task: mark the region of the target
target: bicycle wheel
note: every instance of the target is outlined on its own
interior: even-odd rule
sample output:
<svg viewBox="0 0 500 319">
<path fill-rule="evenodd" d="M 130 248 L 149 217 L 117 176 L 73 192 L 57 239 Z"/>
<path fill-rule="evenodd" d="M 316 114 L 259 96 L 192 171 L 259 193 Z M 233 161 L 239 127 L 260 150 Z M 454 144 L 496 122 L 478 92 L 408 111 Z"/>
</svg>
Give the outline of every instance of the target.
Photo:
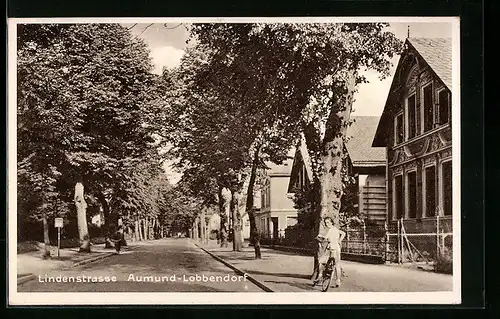
<svg viewBox="0 0 500 319">
<path fill-rule="evenodd" d="M 328 276 L 323 278 L 322 287 L 322 292 L 324 292 L 328 291 L 329 288 L 332 280 L 332 276 Z"/>
<path fill-rule="evenodd" d="M 322 286 L 322 292 L 326 292 L 329 288 L 331 284 L 333 276 L 333 264 L 331 260 L 329 260 L 325 268 L 323 277 Z"/>
</svg>

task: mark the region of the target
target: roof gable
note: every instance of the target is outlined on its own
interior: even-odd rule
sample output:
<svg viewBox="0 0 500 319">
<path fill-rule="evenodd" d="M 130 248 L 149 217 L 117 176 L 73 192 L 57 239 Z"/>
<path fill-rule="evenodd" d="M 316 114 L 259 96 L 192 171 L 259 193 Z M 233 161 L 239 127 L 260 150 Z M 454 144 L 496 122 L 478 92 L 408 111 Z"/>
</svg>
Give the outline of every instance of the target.
<svg viewBox="0 0 500 319">
<path fill-rule="evenodd" d="M 392 119 L 394 105 L 392 105 L 394 91 L 400 84 L 401 78 L 409 75 L 405 73 L 408 69 L 406 64 L 407 58 L 416 55 L 425 62 L 440 81 L 451 91 L 452 89 L 452 50 L 451 39 L 445 38 L 407 38 L 405 45 L 406 49 L 400 57 L 391 85 L 381 118 L 380 119 L 372 144 L 375 147 L 381 147 L 386 146 L 386 129 L 389 123 Z"/>
<path fill-rule="evenodd" d="M 444 84 L 451 92 L 452 88 L 452 46 L 451 39 L 447 38 L 409 38 L 408 41 Z"/>
</svg>

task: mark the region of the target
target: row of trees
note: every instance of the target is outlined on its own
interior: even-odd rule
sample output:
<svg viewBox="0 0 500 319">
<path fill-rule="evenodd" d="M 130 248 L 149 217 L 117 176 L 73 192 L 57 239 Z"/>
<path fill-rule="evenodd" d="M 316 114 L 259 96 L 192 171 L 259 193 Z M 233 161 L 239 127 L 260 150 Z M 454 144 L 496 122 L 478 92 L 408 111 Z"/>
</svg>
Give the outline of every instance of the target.
<svg viewBox="0 0 500 319">
<path fill-rule="evenodd" d="M 108 238 L 120 222 L 139 239 L 152 238 L 149 229 L 185 229 L 191 222 L 180 196 L 178 191 L 171 186 L 163 171 L 159 149 L 163 146 L 161 120 L 166 111 L 167 91 L 162 78 L 151 73 L 152 65 L 147 46 L 127 29 L 117 24 L 27 24 L 18 26 L 17 58 L 17 161 L 19 230 L 29 235 L 31 230 L 28 225 L 42 222 L 46 247 L 45 255 L 49 256 L 49 223 L 53 217 L 66 217 L 67 222 L 77 215 L 79 235 L 83 252 L 90 249 L 87 223 L 92 215 L 102 211 L 105 221 L 103 230 L 107 246 L 113 245 Z"/>
<path fill-rule="evenodd" d="M 303 139 L 306 144 L 312 164 L 313 174 L 308 210 L 316 233 L 324 231 L 321 219 L 328 215 L 338 222 L 342 196 L 348 179 L 343 162 L 345 155 L 346 130 L 350 122 L 350 115 L 357 85 L 366 80 L 358 72 L 364 68 L 379 71 L 382 78 L 388 75 L 391 58 L 401 50 L 401 43 L 393 34 L 384 30 L 387 25 L 380 23 L 296 24 L 288 23 L 219 24 L 196 24 L 189 27 L 191 43 L 178 69 L 166 75 L 178 86 L 176 102 L 171 105 L 177 127 L 170 134 L 173 146 L 170 155 L 179 160 L 178 165 L 198 178 L 204 192 L 192 194 L 209 201 L 214 199 L 213 194 L 219 194 L 216 201 L 220 207 L 222 229 L 227 223 L 227 205 L 233 221 L 234 250 L 240 250 L 241 215 L 238 210 L 244 180 L 249 180 L 246 201 L 246 209 L 250 217 L 251 241 L 254 245 L 256 258 L 261 258 L 253 205 L 253 190 L 258 170 L 265 169 L 265 161 L 280 163 L 290 149 Z M 230 196 L 222 196 L 225 190 Z"/>
<path fill-rule="evenodd" d="M 183 230 L 191 227 L 201 213 L 218 209 L 221 217 L 221 230 L 227 232 L 231 218 L 234 250 L 241 250 L 241 206 L 245 207 L 250 218 L 251 238 L 257 259 L 261 256 L 254 211 L 253 195 L 259 170 L 266 169 L 266 162 L 282 163 L 290 149 L 302 140 L 306 143 L 313 170 L 313 177 L 307 205 L 314 232 L 323 232 L 321 219 L 328 216 L 338 219 L 347 178 L 344 165 L 346 134 L 356 87 L 365 80 L 358 71 L 364 68 L 379 71 L 382 77 L 388 75 L 390 60 L 401 48 L 401 43 L 379 23 L 305 24 L 287 23 L 223 24 L 190 24 L 188 48 L 178 68 L 164 71 L 161 77 L 153 75 L 151 61 L 145 44 L 122 26 L 113 24 L 47 25 L 20 25 L 18 32 L 18 206 L 23 215 L 40 218 L 46 226 L 48 216 L 78 209 L 82 241 L 88 234 L 84 227 L 87 202 L 102 207 L 107 225 L 118 223 L 118 216 L 141 237 L 140 228 L 150 229 L 149 224 L 172 226 Z M 173 188 L 162 173 L 161 163 L 166 154 L 184 172 L 181 181 Z M 167 145 L 169 149 L 167 154 L 160 153 Z M 244 193 L 248 194 L 243 205 L 242 200 Z"/>
</svg>

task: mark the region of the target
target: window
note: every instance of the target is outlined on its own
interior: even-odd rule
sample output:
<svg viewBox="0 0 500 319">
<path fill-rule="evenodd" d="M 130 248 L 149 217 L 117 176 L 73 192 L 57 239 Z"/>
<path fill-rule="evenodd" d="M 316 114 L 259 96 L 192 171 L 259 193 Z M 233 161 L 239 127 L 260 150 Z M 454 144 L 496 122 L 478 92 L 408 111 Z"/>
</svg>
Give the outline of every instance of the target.
<svg viewBox="0 0 500 319">
<path fill-rule="evenodd" d="M 410 172 L 407 176 L 408 180 L 408 217 L 411 218 L 416 218 L 417 216 L 417 175 L 415 171 L 414 172 Z"/>
<path fill-rule="evenodd" d="M 303 176 L 302 169 L 301 169 L 298 174 L 298 179 L 297 181 L 296 188 L 302 190 L 303 181 L 302 180 Z"/>
<path fill-rule="evenodd" d="M 293 226 L 297 224 L 297 217 L 293 217 L 287 216 L 287 227 L 289 227 Z"/>
<path fill-rule="evenodd" d="M 435 172 L 436 174 L 435 166 L 430 166 L 425 169 L 425 216 L 428 217 L 435 216 L 436 204 L 435 196 L 436 194 L 436 185 Z"/>
<path fill-rule="evenodd" d="M 266 207 L 269 207 L 270 205 L 270 186 L 269 184 L 266 188 Z"/>
<path fill-rule="evenodd" d="M 399 175 L 395 177 L 395 187 L 394 191 L 395 197 L 395 215 L 397 219 L 398 219 L 402 218 L 403 214 L 403 188 L 402 175 Z"/>
<path fill-rule="evenodd" d="M 424 132 L 431 130 L 433 128 L 434 116 L 434 112 L 432 88 L 432 84 L 429 84 L 423 88 L 423 98 L 424 120 Z"/>
<path fill-rule="evenodd" d="M 416 136 L 417 127 L 416 118 L 416 101 L 415 94 L 412 94 L 407 100 L 408 120 L 408 139 L 410 139 Z"/>
<path fill-rule="evenodd" d="M 450 120 L 450 99 L 449 92 L 445 90 L 441 90 L 438 95 L 439 103 L 439 124 L 445 124 L 449 122 Z"/>
<path fill-rule="evenodd" d="M 442 164 L 442 179 L 443 191 L 442 189 L 443 195 L 443 207 L 444 215 L 447 216 L 452 215 L 452 161 L 447 161 Z"/>
<path fill-rule="evenodd" d="M 264 186 L 264 188 L 261 195 L 261 206 L 262 208 L 266 207 L 266 189 Z"/>
<path fill-rule="evenodd" d="M 403 120 L 403 115 L 402 113 L 398 115 L 397 114 L 395 121 L 396 121 L 395 126 L 395 138 L 396 144 L 402 143 L 403 141 L 404 130 L 403 129 L 404 125 Z"/>
</svg>

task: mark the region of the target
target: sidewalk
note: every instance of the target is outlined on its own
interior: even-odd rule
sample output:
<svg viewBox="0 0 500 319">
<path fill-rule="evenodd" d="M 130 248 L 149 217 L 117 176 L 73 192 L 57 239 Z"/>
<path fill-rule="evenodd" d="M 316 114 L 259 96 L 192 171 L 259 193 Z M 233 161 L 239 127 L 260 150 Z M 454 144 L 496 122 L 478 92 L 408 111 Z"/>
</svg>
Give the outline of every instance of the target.
<svg viewBox="0 0 500 319">
<path fill-rule="evenodd" d="M 18 283 L 19 283 L 31 280 L 33 276 L 44 273 L 51 270 L 63 269 L 84 264 L 105 258 L 114 254 L 116 250 L 112 249 L 105 249 L 104 244 L 93 246 L 91 253 L 79 253 L 77 248 L 72 248 L 60 249 L 60 256 L 57 257 L 57 247 L 51 247 L 51 259 L 42 259 L 43 250 L 17 254 L 17 273 Z M 128 247 L 124 247 L 126 251 Z"/>
<path fill-rule="evenodd" d="M 319 288 L 313 288 L 310 279 L 313 267 L 313 257 L 301 255 L 295 253 L 279 251 L 261 247 L 262 259 L 258 260 L 254 259 L 254 247 L 243 248 L 242 252 L 233 252 L 231 244 L 226 248 L 219 247 L 214 240 L 204 245 L 196 243 L 198 245 L 251 276 L 275 292 L 296 292 L 319 291 Z M 449 291 L 453 289 L 451 275 L 440 274 L 413 269 L 388 265 L 367 264 L 347 261 L 343 261 L 342 265 L 345 276 L 342 280 L 342 286 L 338 288 L 331 288 L 330 291 L 357 292 L 367 291 L 374 292 L 416 292 L 439 291 Z"/>
</svg>

